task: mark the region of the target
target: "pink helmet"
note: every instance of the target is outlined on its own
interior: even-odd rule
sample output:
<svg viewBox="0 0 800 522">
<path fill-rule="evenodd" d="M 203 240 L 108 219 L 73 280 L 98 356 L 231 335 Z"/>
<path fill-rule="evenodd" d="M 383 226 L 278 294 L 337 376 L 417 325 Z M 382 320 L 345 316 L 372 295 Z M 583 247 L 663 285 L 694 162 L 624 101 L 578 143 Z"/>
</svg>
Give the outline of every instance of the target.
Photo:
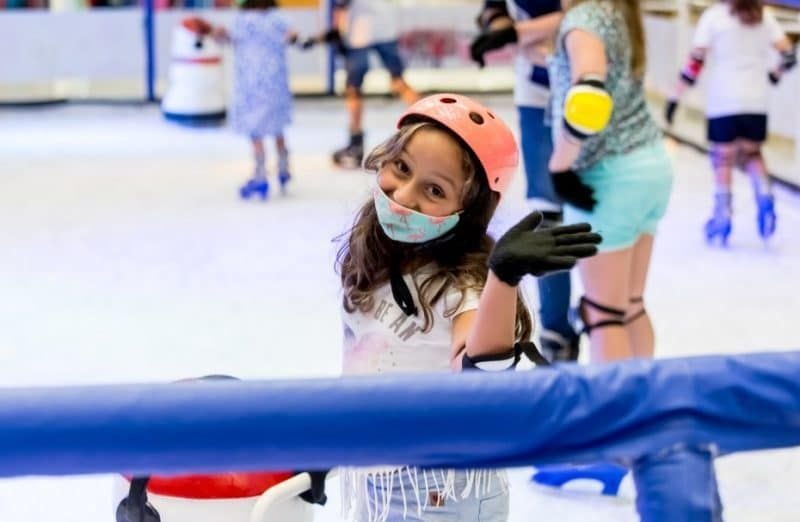
<svg viewBox="0 0 800 522">
<path fill-rule="evenodd" d="M 443 125 L 462 139 L 475 155 L 486 173 L 489 186 L 492 190 L 502 194 L 508 187 L 514 174 L 518 170 L 519 156 L 517 145 L 512 132 L 506 124 L 486 107 L 468 97 L 456 94 L 444 93 L 425 97 L 410 106 L 397 122 L 398 128 L 405 124 L 410 117 L 419 116 L 433 120 Z"/>
</svg>

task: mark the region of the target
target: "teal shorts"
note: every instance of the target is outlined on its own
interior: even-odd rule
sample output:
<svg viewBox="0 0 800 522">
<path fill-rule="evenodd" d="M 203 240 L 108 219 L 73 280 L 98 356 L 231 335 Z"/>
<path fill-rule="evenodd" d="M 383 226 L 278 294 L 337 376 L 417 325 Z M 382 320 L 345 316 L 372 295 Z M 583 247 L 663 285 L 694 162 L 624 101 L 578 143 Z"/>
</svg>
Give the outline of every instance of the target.
<svg viewBox="0 0 800 522">
<path fill-rule="evenodd" d="M 659 222 L 666 212 L 672 185 L 672 170 L 671 163 L 661 140 L 637 148 L 625 154 L 607 156 L 595 164 L 579 173 L 582 181 L 594 189 L 594 194 L 597 204 L 591 213 L 566 204 L 564 208 L 565 223 L 588 222 L 603 238 L 598 251 L 605 252 L 630 248 L 643 234 L 655 234 Z"/>
</svg>

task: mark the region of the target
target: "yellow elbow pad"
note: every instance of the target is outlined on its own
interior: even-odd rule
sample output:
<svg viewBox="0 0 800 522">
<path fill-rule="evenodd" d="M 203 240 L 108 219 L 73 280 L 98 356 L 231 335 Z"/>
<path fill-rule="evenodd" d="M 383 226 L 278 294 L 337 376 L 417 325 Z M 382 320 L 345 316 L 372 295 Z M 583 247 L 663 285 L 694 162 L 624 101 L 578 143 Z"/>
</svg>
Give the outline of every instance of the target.
<svg viewBox="0 0 800 522">
<path fill-rule="evenodd" d="M 573 136 L 580 140 L 599 133 L 607 126 L 610 120 L 613 108 L 613 101 L 602 80 L 590 77 L 586 77 L 579 80 L 567 93 L 564 108 L 564 117 L 565 129 Z"/>
</svg>

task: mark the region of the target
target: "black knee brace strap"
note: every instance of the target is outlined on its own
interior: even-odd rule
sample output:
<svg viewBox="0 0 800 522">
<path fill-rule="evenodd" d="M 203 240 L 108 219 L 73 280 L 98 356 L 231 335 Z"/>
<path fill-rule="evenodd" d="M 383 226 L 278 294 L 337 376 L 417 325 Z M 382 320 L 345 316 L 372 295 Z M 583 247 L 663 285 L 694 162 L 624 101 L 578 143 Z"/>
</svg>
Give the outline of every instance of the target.
<svg viewBox="0 0 800 522">
<path fill-rule="evenodd" d="M 631 323 L 643 316 L 647 314 L 647 312 L 643 304 L 643 298 L 641 297 L 630 298 L 630 304 L 642 304 L 642 308 L 624 321 L 626 325 Z"/>
<path fill-rule="evenodd" d="M 585 333 L 589 334 L 593 329 L 620 326 L 625 326 L 624 316 L 626 311 L 602 305 L 585 297 L 580 298 L 579 307 L 580 313 L 584 326 L 581 333 Z M 586 319 L 585 308 L 586 306 L 616 317 L 609 319 L 602 320 L 590 325 Z"/>
<path fill-rule="evenodd" d="M 518 342 L 506 352 L 496 354 L 471 357 L 465 353 L 462 357 L 462 370 L 503 371 L 515 369 L 521 359 L 522 355 L 524 355 L 537 366 L 546 366 L 550 365 L 549 361 L 544 357 L 533 342 Z"/>
</svg>

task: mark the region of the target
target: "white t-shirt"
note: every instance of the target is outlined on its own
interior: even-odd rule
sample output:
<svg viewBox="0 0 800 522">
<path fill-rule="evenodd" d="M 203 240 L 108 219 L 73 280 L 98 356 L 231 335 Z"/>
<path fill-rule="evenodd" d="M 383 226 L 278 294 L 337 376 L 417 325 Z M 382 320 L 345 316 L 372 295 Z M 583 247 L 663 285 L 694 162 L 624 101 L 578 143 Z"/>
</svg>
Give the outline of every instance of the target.
<svg viewBox="0 0 800 522">
<path fill-rule="evenodd" d="M 768 72 L 770 68 L 772 44 L 785 37 L 784 33 L 769 10 L 764 8 L 762 22 L 756 25 L 746 26 L 730 12 L 730 6 L 726 3 L 718 3 L 708 8 L 702 15 L 694 35 L 693 46 L 706 48 L 706 69 L 703 74 L 707 75 L 706 113 L 709 118 L 737 114 L 763 114 L 767 113 L 768 83 Z"/>
<path fill-rule="evenodd" d="M 389 0 L 336 0 L 336 6 L 347 8 L 347 27 L 343 28 L 347 45 L 353 48 L 361 48 L 370 46 L 377 43 L 389 42 L 397 39 L 399 34 L 398 17 L 395 7 Z"/>
<path fill-rule="evenodd" d="M 432 308 L 433 324 L 430 331 L 423 333 L 424 317 L 419 301 L 419 297 L 411 275 L 405 275 L 404 279 L 419 310 L 417 316 L 407 316 L 394 301 L 389 282 L 374 291 L 374 306 L 372 311 L 366 314 L 357 311 L 350 313 L 343 309 L 342 314 L 344 330 L 343 374 L 361 374 L 451 371 L 450 364 L 452 341 L 452 326 L 454 318 L 459 314 L 478 308 L 479 294 L 477 290 L 466 292 L 464 302 L 458 305 L 462 292 L 451 287 Z M 427 273 L 420 269 L 416 279 L 421 283 Z M 452 309 L 456 311 L 445 318 L 445 313 Z"/>
</svg>

